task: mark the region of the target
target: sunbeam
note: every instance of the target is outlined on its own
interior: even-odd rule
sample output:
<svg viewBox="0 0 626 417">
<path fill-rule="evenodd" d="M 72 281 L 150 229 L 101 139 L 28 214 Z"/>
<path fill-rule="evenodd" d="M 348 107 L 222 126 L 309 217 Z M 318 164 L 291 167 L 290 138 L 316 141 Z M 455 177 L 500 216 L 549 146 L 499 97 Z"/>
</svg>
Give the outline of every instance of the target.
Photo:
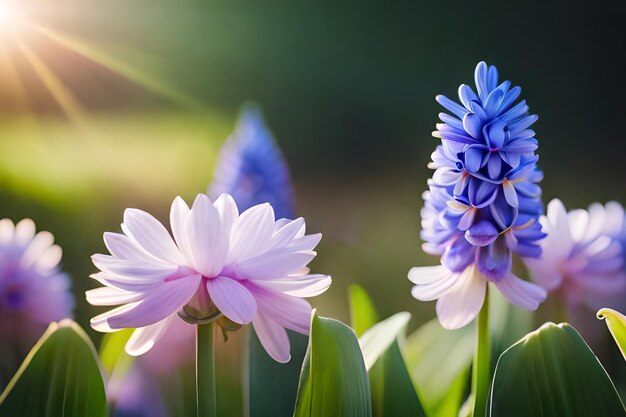
<svg viewBox="0 0 626 417">
<path fill-rule="evenodd" d="M 17 42 L 24 56 L 38 76 L 42 82 L 71 121 L 82 127 L 86 127 L 85 113 L 81 105 L 74 95 L 71 91 L 39 56 L 30 48 L 21 41 Z"/>
<path fill-rule="evenodd" d="M 86 42 L 75 39 L 70 36 L 65 34 L 61 34 L 57 31 L 34 24 L 33 27 L 53 41 L 74 52 L 79 54 L 125 78 L 149 91 L 180 105 L 197 110 L 206 110 L 206 106 L 199 101 L 183 93 L 175 87 L 119 59 L 108 54 L 97 48 L 90 46 Z"/>
</svg>

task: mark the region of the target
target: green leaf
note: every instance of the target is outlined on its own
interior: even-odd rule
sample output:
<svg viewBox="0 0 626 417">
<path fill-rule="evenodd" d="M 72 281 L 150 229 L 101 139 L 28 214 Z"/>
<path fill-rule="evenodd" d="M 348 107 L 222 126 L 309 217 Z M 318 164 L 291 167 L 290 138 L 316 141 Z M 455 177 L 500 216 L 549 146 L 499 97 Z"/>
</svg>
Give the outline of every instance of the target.
<svg viewBox="0 0 626 417">
<path fill-rule="evenodd" d="M 498 361 L 493 381 L 490 408 L 490 417 L 526 417 L 531 416 L 554 417 L 625 416 L 626 412 L 612 382 L 597 358 L 574 328 L 567 324 L 546 323 L 539 329 L 530 333 L 503 353 Z"/>
<path fill-rule="evenodd" d="M 318 317 L 315 310 L 312 311 L 311 330 L 308 349 L 303 364 L 294 417 L 317 417 L 321 416 L 334 417 L 372 417 L 369 381 L 356 335 L 352 329 L 339 321 L 333 319 Z"/>
<path fill-rule="evenodd" d="M 604 308 L 597 312 L 597 317 L 600 319 L 606 319 L 606 323 L 609 330 L 626 360 L 626 316 L 612 309 Z"/>
<path fill-rule="evenodd" d="M 100 347 L 99 356 L 102 366 L 107 375 L 111 376 L 114 369 L 121 379 L 129 371 L 133 361 L 133 357 L 129 355 L 125 352 L 125 346 L 135 329 L 124 329 L 119 331 L 110 333 L 106 333 L 102 340 Z"/>
<path fill-rule="evenodd" d="M 349 290 L 352 324 L 360 330 L 356 334 L 362 334 L 359 340 L 363 354 L 366 367 L 369 371 L 369 379 L 371 388 L 373 415 L 377 417 L 388 416 L 398 417 L 405 416 L 424 416 L 423 410 L 405 364 L 398 341 L 399 337 L 404 337 L 404 333 L 411 316 L 406 312 L 399 313 L 377 324 L 378 315 L 372 302 L 367 293 L 359 285 L 352 285 Z"/>
<path fill-rule="evenodd" d="M 294 409 L 300 373 L 307 348 L 308 337 L 294 332 L 288 331 L 291 347 L 291 360 L 285 364 L 278 363 L 268 355 L 262 346 L 254 330 L 250 329 L 247 344 L 247 359 L 248 369 L 246 373 L 248 380 L 244 391 L 246 415 L 253 417 L 266 415 L 274 417 L 292 417 Z"/>
<path fill-rule="evenodd" d="M 376 363 L 370 372 L 370 380 L 372 392 L 372 400 L 374 412 L 374 416 L 381 417 L 400 417 L 404 416 L 409 417 L 424 417 L 426 416 L 402 356 L 398 341 L 394 341 L 384 354 Z"/>
<path fill-rule="evenodd" d="M 351 317 L 351 324 L 356 333 L 359 337 L 368 329 L 376 324 L 379 320 L 376 310 L 367 292 L 360 286 L 355 284 L 354 284 L 349 287 L 349 301 Z"/>
<path fill-rule="evenodd" d="M 57 323 L 52 323 L 30 352 L 16 374 L 0 397 L 0 417 L 64 417 L 77 416 L 104 417 L 108 414 L 104 385 L 95 350 L 87 335 L 76 323 L 68 319 Z"/>
<path fill-rule="evenodd" d="M 469 372 L 475 348 L 475 323 L 457 330 L 447 330 L 442 327 L 436 318 L 422 325 L 419 329 L 409 336 L 405 350 L 409 372 L 415 383 L 426 413 L 430 417 L 441 417 L 456 416 L 464 400 L 464 396 L 467 386 Z"/>
<path fill-rule="evenodd" d="M 390 347 L 395 340 L 404 332 L 411 317 L 410 313 L 406 312 L 400 312 L 375 325 L 365 332 L 359 339 L 359 343 L 361 347 L 364 361 L 367 370 L 371 369 L 376 362 Z"/>
</svg>

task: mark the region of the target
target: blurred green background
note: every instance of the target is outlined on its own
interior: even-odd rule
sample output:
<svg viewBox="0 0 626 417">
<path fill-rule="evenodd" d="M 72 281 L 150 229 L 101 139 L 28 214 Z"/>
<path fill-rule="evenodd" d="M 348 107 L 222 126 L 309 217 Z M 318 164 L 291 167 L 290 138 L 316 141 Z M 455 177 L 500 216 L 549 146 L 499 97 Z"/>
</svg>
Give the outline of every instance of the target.
<svg viewBox="0 0 626 417">
<path fill-rule="evenodd" d="M 39 229 L 51 231 L 64 250 L 63 268 L 71 273 L 77 301 L 76 318 L 85 328 L 96 311 L 85 303 L 83 292 L 97 285 L 87 277 L 95 270 L 88 256 L 103 251 L 102 232 L 118 231 L 124 207 L 140 207 L 166 221 L 171 200 L 178 194 L 189 200 L 209 185 L 217 150 L 233 128 L 239 107 L 247 100 L 258 102 L 291 167 L 297 195 L 298 213 L 306 218 L 310 230 L 325 234 L 312 269 L 334 276 L 332 289 L 313 301 L 323 315 L 347 320 L 346 287 L 358 281 L 370 292 L 383 317 L 404 309 L 413 313 L 412 328 L 434 316 L 434 304 L 413 301 L 406 273 L 411 266 L 437 262 L 421 253 L 419 235 L 419 209 L 429 170 L 425 167 L 437 141 L 430 136 L 440 108 L 433 99 L 437 93 L 455 96 L 458 84 L 473 82 L 473 68 L 480 59 L 497 66 L 502 77 L 523 87 L 523 96 L 540 119 L 535 128 L 539 140 L 545 202 L 557 196 L 569 207 L 583 207 L 594 201 L 626 201 L 623 124 L 626 107 L 621 92 L 624 61 L 623 13 L 618 2 L 573 3 L 569 2 L 414 2 L 381 3 L 228 2 L 144 0 L 75 0 L 0 2 L 0 217 L 35 219 Z"/>
</svg>

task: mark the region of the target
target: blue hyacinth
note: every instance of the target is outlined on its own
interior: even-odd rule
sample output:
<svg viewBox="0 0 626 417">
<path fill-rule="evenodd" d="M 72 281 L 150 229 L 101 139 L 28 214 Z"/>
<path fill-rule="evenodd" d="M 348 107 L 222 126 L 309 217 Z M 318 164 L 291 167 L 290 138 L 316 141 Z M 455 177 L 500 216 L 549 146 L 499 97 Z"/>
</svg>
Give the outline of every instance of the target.
<svg viewBox="0 0 626 417">
<path fill-rule="evenodd" d="M 425 204 L 422 210 L 422 239 L 426 242 L 423 247 L 426 252 L 441 256 L 441 269 L 414 268 L 408 277 L 416 284 L 412 295 L 421 300 L 439 299 L 438 308 L 439 318 L 446 327 L 460 327 L 473 319 L 482 305 L 486 281 L 493 282 L 511 302 L 533 310 L 545 296 L 545 291 L 512 275 L 511 268 L 513 252 L 525 257 L 540 257 L 542 248 L 537 242 L 545 236 L 538 221 L 542 212 L 541 189 L 537 184 L 543 177 L 536 165 L 538 157 L 535 153 L 538 146 L 534 131 L 528 128 L 537 120 L 537 115 L 530 115 L 525 100 L 515 104 L 521 92 L 520 87 L 512 87 L 509 81 L 498 83 L 497 69 L 482 62 L 475 69 L 476 92 L 469 86 L 464 84 L 459 87 L 460 104 L 442 95 L 436 97 L 437 101 L 451 113 L 439 113 L 441 121 L 432 136 L 440 138 L 442 143 L 432 155 L 431 168 L 435 169 L 434 175 L 428 182 L 429 190 L 424 195 Z M 476 282 L 476 300 L 455 300 L 468 304 L 465 313 L 450 319 L 455 291 L 459 297 L 468 292 L 468 278 Z M 451 303 L 441 300 L 448 295 Z"/>
<path fill-rule="evenodd" d="M 265 124 L 259 109 L 252 106 L 247 106 L 242 111 L 234 131 L 222 147 L 218 159 L 213 180 L 208 194 L 213 200 L 223 193 L 231 194 L 241 211 L 261 203 L 270 202 L 275 212 L 276 218 L 294 218 L 294 196 L 288 167 L 281 152 Z"/>
</svg>

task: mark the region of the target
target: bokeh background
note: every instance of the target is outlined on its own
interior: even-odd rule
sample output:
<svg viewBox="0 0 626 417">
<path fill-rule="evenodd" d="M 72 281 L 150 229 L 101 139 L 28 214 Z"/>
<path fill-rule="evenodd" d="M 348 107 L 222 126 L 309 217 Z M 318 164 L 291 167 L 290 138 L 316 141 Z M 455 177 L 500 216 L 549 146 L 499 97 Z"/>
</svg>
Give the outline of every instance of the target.
<svg viewBox="0 0 626 417">
<path fill-rule="evenodd" d="M 312 269 L 333 275 L 333 287 L 313 302 L 322 314 L 348 321 L 347 285 L 358 282 L 370 292 L 383 317 L 404 309 L 413 313 L 412 329 L 434 316 L 434 304 L 413 301 L 405 274 L 411 266 L 437 262 L 421 253 L 419 234 L 421 196 L 431 172 L 425 167 L 437 142 L 431 135 L 440 108 L 433 99 L 439 92 L 453 97 L 459 84 L 473 82 L 473 68 L 480 59 L 497 66 L 502 76 L 523 87 L 523 96 L 540 119 L 535 128 L 540 144 L 540 164 L 544 171 L 544 202 L 558 196 L 571 208 L 613 199 L 626 203 L 623 124 L 626 108 L 623 94 L 624 50 L 623 12 L 618 2 L 442 2 L 370 3 L 231 2 L 140 0 L 0 1 L 0 217 L 35 219 L 39 230 L 50 230 L 64 250 L 63 268 L 73 276 L 77 322 L 86 327 L 95 310 L 84 301 L 84 291 L 97 285 L 87 276 L 95 271 L 88 256 L 103 251 L 102 232 L 118 231 L 124 207 L 139 207 L 166 221 L 170 203 L 177 194 L 189 199 L 209 186 L 218 149 L 233 128 L 240 106 L 250 99 L 259 105 L 290 166 L 296 190 L 298 213 L 306 218 L 310 230 L 325 234 Z M 612 361 L 615 374 L 624 373 L 622 361 Z M 236 365 L 229 372 L 234 381 L 240 369 Z M 96 343 L 100 335 L 88 330 Z"/>
</svg>

